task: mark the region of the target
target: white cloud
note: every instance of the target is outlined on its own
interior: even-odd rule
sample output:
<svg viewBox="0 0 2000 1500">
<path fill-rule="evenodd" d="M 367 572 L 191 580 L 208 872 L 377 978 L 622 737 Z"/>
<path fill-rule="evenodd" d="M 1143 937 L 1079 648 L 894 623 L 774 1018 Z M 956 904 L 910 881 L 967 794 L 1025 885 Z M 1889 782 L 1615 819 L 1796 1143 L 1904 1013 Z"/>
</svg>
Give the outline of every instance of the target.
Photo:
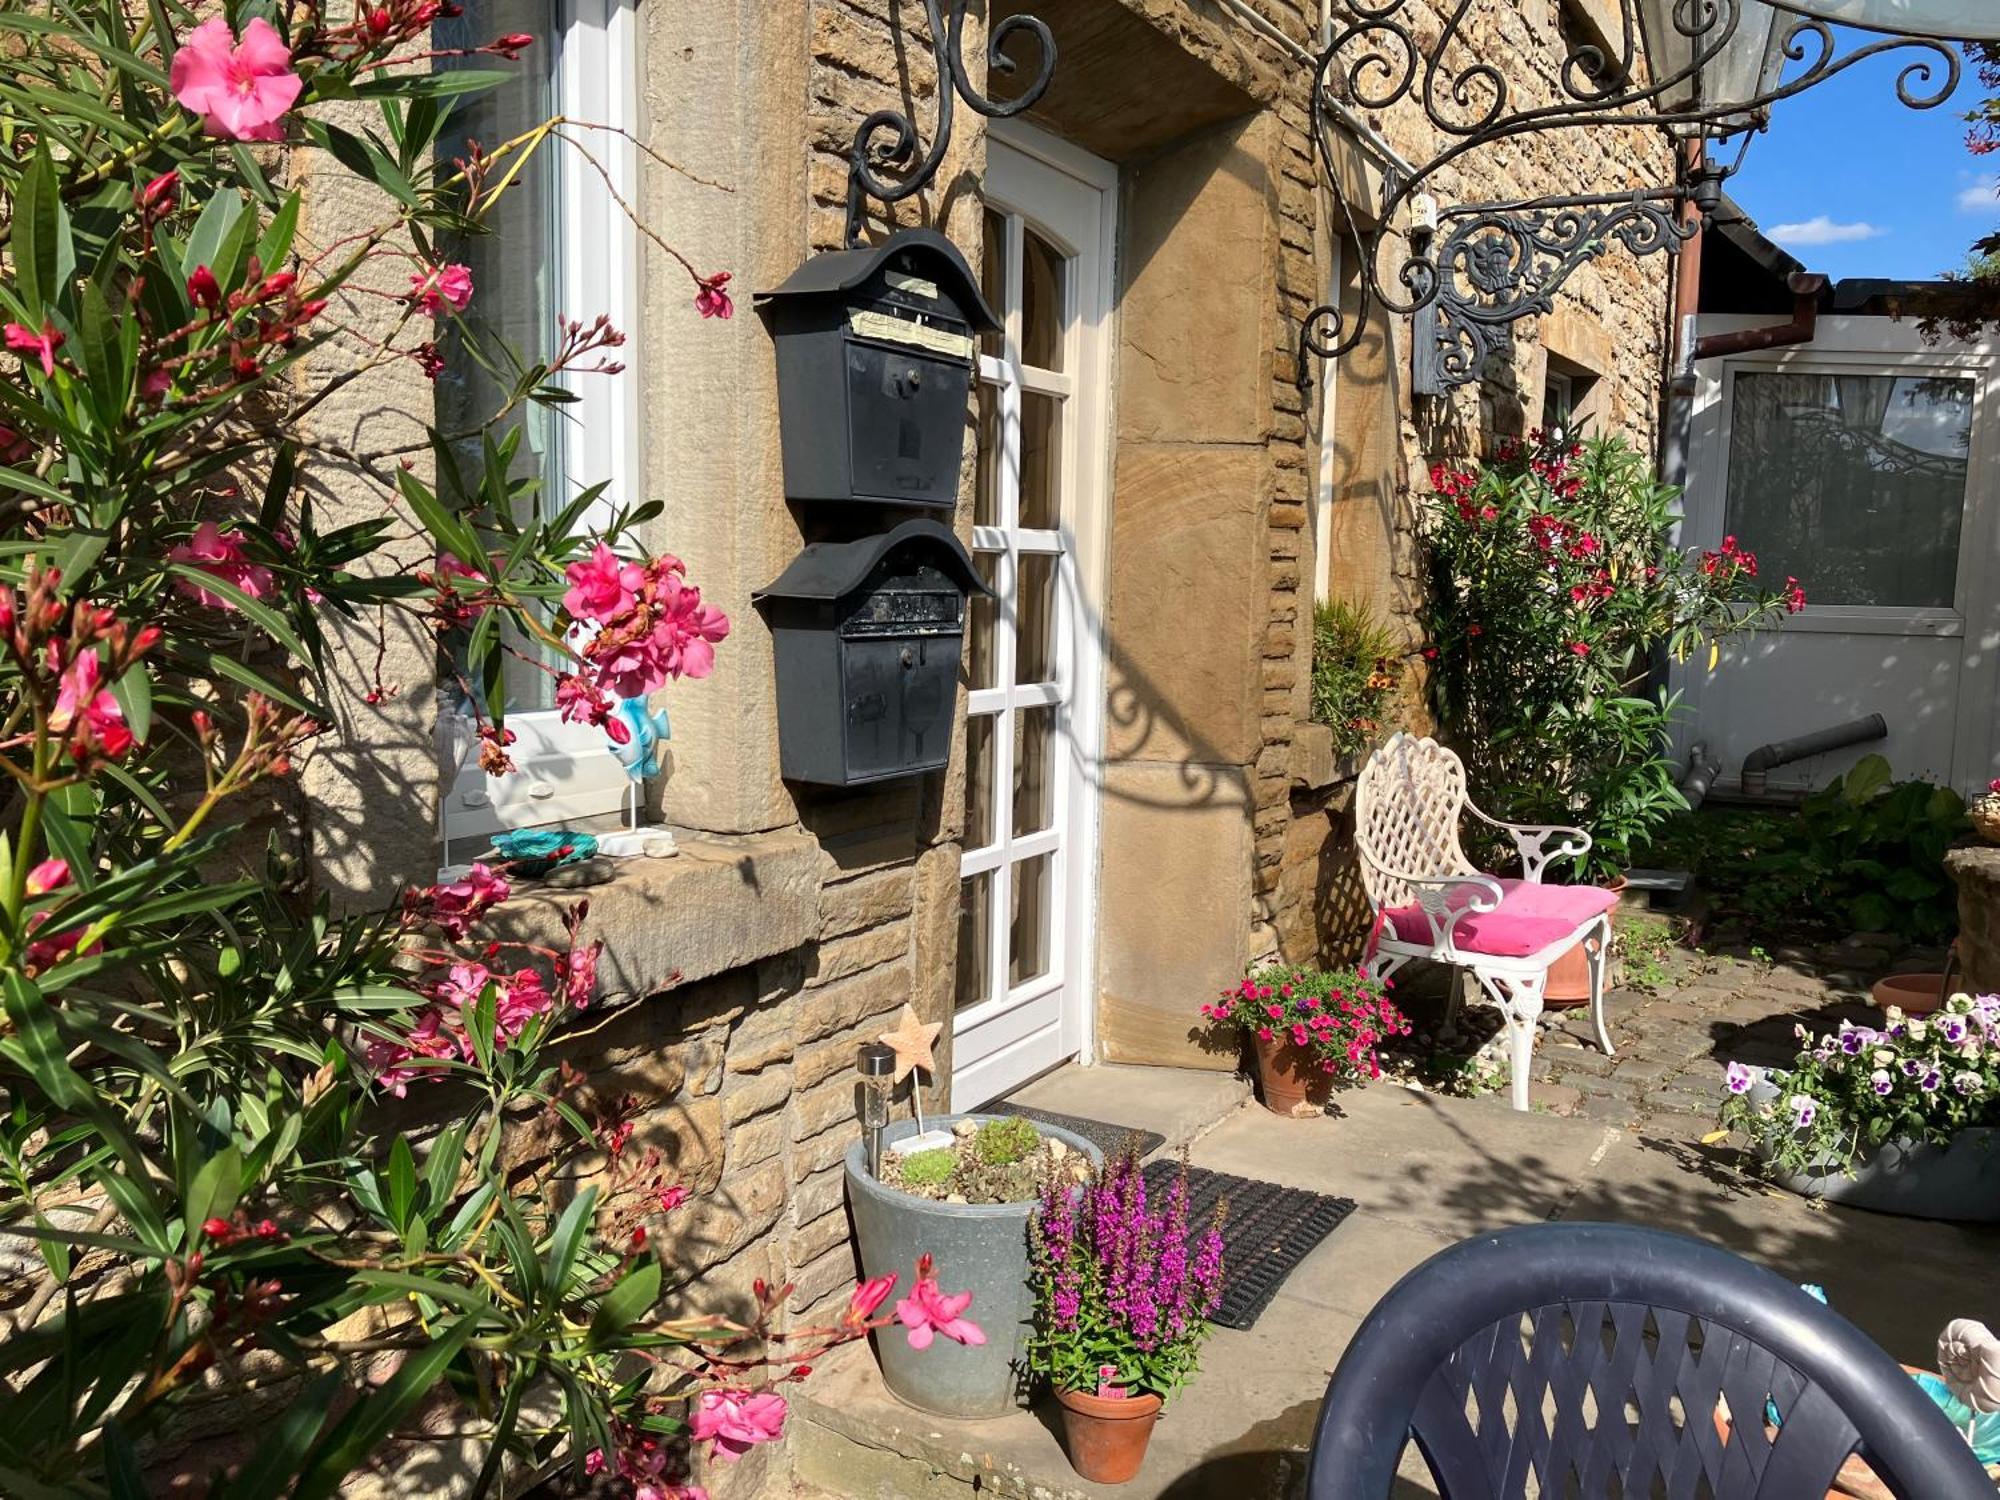
<svg viewBox="0 0 2000 1500">
<path fill-rule="evenodd" d="M 1802 222 L 1777 225 L 1768 232 L 1772 239 L 1786 245 L 1817 246 L 1871 239 L 1885 234 L 1887 230 L 1864 221 L 1842 223 L 1833 221 L 1829 216 L 1823 214 Z"/>
<path fill-rule="evenodd" d="M 1983 174 L 1957 194 L 1956 205 L 1959 213 L 1986 215 L 2000 209 L 2000 174 Z"/>
</svg>

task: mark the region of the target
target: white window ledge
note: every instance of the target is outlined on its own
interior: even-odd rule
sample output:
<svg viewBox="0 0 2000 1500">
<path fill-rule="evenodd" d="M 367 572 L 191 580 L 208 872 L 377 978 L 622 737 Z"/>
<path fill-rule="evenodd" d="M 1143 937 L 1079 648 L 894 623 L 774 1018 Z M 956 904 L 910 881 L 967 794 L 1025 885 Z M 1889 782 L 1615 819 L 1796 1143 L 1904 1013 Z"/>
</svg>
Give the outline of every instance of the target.
<svg viewBox="0 0 2000 1500">
<path fill-rule="evenodd" d="M 678 834 L 679 854 L 665 859 L 638 857 L 617 860 L 611 881 L 584 889 L 554 890 L 528 881 L 482 924 L 479 935 L 562 948 L 564 915 L 582 899 L 590 902 L 583 938 L 604 940 L 596 1003 L 623 1004 L 682 983 L 708 978 L 802 946 L 817 937 L 820 924 L 821 857 L 817 841 L 799 830 L 740 836 Z"/>
</svg>

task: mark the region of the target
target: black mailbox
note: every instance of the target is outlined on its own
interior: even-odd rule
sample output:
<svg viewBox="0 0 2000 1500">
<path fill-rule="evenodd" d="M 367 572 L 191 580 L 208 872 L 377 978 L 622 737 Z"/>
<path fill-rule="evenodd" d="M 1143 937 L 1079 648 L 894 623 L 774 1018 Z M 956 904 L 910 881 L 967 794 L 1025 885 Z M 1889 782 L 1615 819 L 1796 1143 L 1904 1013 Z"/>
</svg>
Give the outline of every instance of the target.
<svg viewBox="0 0 2000 1500">
<path fill-rule="evenodd" d="M 978 333 L 999 327 L 960 251 L 936 231 L 908 228 L 876 246 L 822 254 L 806 262 L 782 286 L 757 296 L 776 346 L 785 491 L 794 500 L 873 501 L 951 508 L 957 500 L 968 396 Z"/>
<path fill-rule="evenodd" d="M 845 787 L 940 769 L 948 757 L 968 593 L 990 593 L 955 535 L 935 521 L 914 518 L 883 534 L 852 541 L 810 543 L 780 577 L 753 597 L 764 606 L 774 635 L 782 775 L 795 780 Z"/>
</svg>

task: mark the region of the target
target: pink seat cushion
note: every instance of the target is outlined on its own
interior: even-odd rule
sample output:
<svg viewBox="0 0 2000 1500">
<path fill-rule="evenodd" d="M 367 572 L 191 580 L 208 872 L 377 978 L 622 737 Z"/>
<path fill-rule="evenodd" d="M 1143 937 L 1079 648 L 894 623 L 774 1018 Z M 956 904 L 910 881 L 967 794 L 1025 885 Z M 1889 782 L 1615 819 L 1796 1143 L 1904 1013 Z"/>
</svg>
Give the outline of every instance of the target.
<svg viewBox="0 0 2000 1500">
<path fill-rule="evenodd" d="M 1451 935 L 1458 951 L 1500 957 L 1521 957 L 1534 953 L 1574 933 L 1579 927 L 1608 911 L 1618 901 L 1617 893 L 1593 886 L 1537 884 L 1515 879 L 1500 879 L 1501 901 L 1491 912 L 1474 912 L 1461 919 Z M 1387 909 L 1383 915 L 1390 932 L 1401 942 L 1429 946 L 1433 940 L 1430 922 L 1419 904 Z M 1450 894 L 1454 909 L 1470 904 L 1478 888 L 1457 886 Z"/>
</svg>

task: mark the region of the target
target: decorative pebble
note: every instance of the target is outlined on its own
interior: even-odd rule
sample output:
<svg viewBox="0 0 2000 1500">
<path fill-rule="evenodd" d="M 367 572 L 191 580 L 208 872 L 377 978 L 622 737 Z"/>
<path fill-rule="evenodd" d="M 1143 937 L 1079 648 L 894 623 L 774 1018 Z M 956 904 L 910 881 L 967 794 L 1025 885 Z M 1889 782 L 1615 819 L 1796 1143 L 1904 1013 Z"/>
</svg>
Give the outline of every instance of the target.
<svg viewBox="0 0 2000 1500">
<path fill-rule="evenodd" d="M 542 883 L 551 889 L 576 889 L 599 885 L 612 880 L 616 865 L 609 858 L 593 857 L 573 864 L 557 866 L 542 877 Z"/>
</svg>

